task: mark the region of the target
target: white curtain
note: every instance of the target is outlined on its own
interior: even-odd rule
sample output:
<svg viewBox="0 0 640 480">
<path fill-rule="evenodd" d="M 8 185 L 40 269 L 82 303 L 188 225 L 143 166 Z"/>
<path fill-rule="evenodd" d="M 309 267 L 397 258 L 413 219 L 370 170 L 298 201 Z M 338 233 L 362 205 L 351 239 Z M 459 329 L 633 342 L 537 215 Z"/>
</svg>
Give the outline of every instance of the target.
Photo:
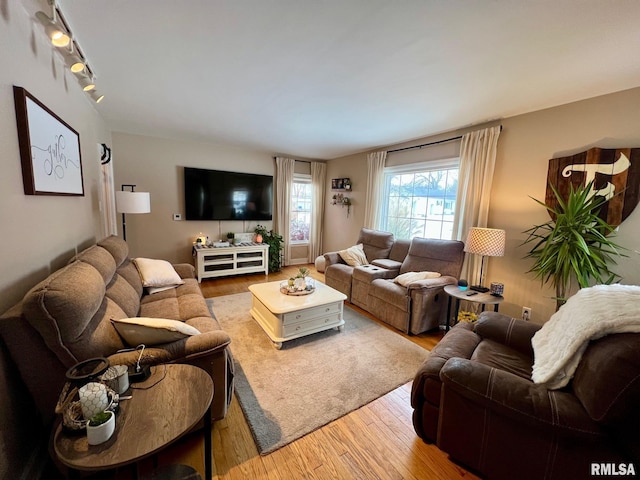
<svg viewBox="0 0 640 480">
<path fill-rule="evenodd" d="M 462 137 L 460 155 L 459 180 L 456 203 L 453 232 L 453 238 L 465 241 L 470 227 L 487 227 L 490 197 L 496 157 L 498 140 L 501 130 L 500 126 L 489 128 L 468 133 Z M 479 277 L 481 256 L 467 254 L 461 276 L 471 282 L 475 282 Z"/>
<path fill-rule="evenodd" d="M 283 243 L 284 257 L 283 266 L 290 265 L 290 254 L 289 250 L 290 240 L 290 236 L 289 232 L 291 195 L 293 180 L 295 160 L 281 157 L 276 157 L 276 213 L 274 225 L 274 231 L 283 237 Z"/>
<path fill-rule="evenodd" d="M 384 172 L 385 162 L 387 155 L 387 151 L 381 151 L 368 154 L 367 159 L 368 170 L 366 193 L 364 226 L 373 229 L 380 229 L 383 190 L 384 186 Z"/>
<path fill-rule="evenodd" d="M 102 221 L 103 237 L 118 234 L 118 228 L 115 199 L 114 177 L 113 172 L 113 162 L 110 149 L 104 144 L 98 144 L 98 157 L 101 164 L 100 169 L 100 182 L 101 188 L 99 189 L 100 201 L 100 209 L 102 213 Z"/>
<path fill-rule="evenodd" d="M 309 243 L 309 253 L 308 262 L 313 263 L 318 256 L 322 253 L 322 229 L 324 221 L 324 214 L 326 186 L 326 164 L 323 162 L 311 162 L 311 170 L 313 198 L 311 212 L 312 210 L 311 221 L 311 229 Z"/>
</svg>

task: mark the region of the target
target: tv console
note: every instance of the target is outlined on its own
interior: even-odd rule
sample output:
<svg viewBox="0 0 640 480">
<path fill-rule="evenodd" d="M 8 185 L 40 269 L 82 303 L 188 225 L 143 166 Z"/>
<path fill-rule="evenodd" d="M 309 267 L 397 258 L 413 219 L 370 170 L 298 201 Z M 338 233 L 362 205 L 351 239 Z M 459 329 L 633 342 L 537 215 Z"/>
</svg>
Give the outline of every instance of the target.
<svg viewBox="0 0 640 480">
<path fill-rule="evenodd" d="M 268 255 L 269 245 L 252 242 L 244 242 L 238 245 L 218 247 L 210 246 L 202 246 L 194 245 L 194 254 L 196 261 L 196 267 L 198 282 L 201 282 L 203 278 L 210 278 L 224 276 L 263 272 L 268 275 Z"/>
</svg>

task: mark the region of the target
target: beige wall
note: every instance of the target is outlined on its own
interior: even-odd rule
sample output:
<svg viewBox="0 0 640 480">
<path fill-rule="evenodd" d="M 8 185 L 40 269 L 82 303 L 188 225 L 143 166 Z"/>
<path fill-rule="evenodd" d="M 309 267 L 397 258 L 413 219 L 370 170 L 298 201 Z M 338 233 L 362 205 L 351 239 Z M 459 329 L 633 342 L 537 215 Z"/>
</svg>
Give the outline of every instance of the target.
<svg viewBox="0 0 640 480">
<path fill-rule="evenodd" d="M 219 145 L 177 141 L 113 132 L 113 150 L 116 190 L 123 184 L 136 184 L 136 191 L 151 192 L 151 214 L 127 215 L 127 239 L 133 255 L 164 259 L 174 262 L 192 262 L 191 244 L 201 232 L 213 240 L 225 237 L 227 232 L 252 232 L 259 222 L 271 229 L 272 221 L 173 221 L 173 213 L 180 213 L 184 216 L 183 166 L 273 175 L 275 164 L 272 153 L 253 151 L 245 149 Z M 121 229 L 121 215 L 117 221 Z"/>
<path fill-rule="evenodd" d="M 514 117 L 502 120 L 503 130 L 500 137 L 491 198 L 489 226 L 507 230 L 507 251 L 505 257 L 488 259 L 486 282 L 497 281 L 505 284 L 505 301 L 501 307 L 502 312 L 519 317 L 523 304 L 533 309 L 532 320 L 539 323 L 545 322 L 554 311 L 553 292 L 527 273 L 532 261 L 523 259 L 528 249 L 520 246 L 526 237 L 522 232 L 536 224 L 546 222 L 550 217 L 529 196 L 544 200 L 549 159 L 583 151 L 593 146 L 606 148 L 625 147 L 640 147 L 640 117 L 637 113 L 640 103 L 640 88 L 630 90 Z M 354 200 L 353 217 L 347 220 L 340 207 L 328 206 L 324 242 L 326 251 L 342 249 L 353 244 L 364 219 L 364 204 L 367 172 L 366 153 L 330 160 L 328 167 L 328 178 L 348 176 L 352 179 Z M 620 227 L 617 241 L 628 249 L 629 258 L 623 258 L 613 270 L 623 275 L 623 283 L 640 285 L 640 242 L 637 235 L 640 230 L 640 206 Z M 388 156 L 387 166 L 446 158 L 458 155 L 459 141 Z M 456 136 L 467 131 L 497 124 L 493 122 L 489 124 L 432 137 L 427 137 L 408 143 L 375 149 L 382 150 L 414 145 Z"/>
<path fill-rule="evenodd" d="M 0 178 L 0 224 L 2 228 L 0 291 L 0 313 L 17 302 L 29 288 L 66 262 L 78 248 L 82 248 L 101 234 L 98 194 L 98 172 L 97 143 L 110 143 L 110 135 L 93 104 L 69 73 L 65 72 L 61 61 L 44 37 L 43 29 L 31 19 L 19 2 L 0 2 L 0 163 L 2 167 Z M 74 128 L 80 134 L 85 197 L 31 196 L 24 195 L 13 97 L 13 85 L 22 86 Z M 21 473 L 27 471 L 38 443 L 48 431 L 36 429 L 30 400 L 8 358 L 6 347 L 0 339 L 0 478 L 20 478 Z"/>
</svg>

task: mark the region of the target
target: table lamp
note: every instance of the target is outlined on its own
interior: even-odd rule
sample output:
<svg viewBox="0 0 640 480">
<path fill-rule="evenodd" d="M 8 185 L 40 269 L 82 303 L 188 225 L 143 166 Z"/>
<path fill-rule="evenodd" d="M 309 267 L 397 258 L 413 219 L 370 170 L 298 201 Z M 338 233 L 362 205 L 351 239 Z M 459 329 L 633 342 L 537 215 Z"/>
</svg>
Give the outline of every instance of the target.
<svg viewBox="0 0 640 480">
<path fill-rule="evenodd" d="M 470 286 L 470 289 L 480 292 L 486 292 L 490 289 L 483 286 L 484 266 L 486 256 L 503 256 L 505 250 L 506 234 L 505 230 L 488 228 L 474 227 L 470 228 L 464 250 L 465 252 L 480 255 L 482 256 L 479 284 Z"/>
<path fill-rule="evenodd" d="M 123 191 L 116 191 L 116 208 L 118 212 L 122 213 L 123 239 L 126 241 L 126 219 L 125 215 L 128 213 L 137 214 L 151 212 L 150 205 L 150 196 L 149 192 L 135 192 L 134 190 L 136 185 L 126 185 L 126 184 L 121 187 Z M 131 191 L 126 191 L 125 188 L 131 188 Z"/>
</svg>

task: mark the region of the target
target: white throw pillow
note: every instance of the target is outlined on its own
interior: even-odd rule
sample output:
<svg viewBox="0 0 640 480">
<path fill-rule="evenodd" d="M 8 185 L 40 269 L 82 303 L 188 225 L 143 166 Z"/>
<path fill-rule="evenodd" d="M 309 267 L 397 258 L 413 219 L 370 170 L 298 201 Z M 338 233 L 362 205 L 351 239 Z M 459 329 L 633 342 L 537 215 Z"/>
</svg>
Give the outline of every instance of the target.
<svg viewBox="0 0 640 480">
<path fill-rule="evenodd" d="M 173 288 L 184 283 L 172 265 L 168 261 L 155 259 L 141 258 L 135 258 L 133 261 L 137 268 L 141 278 L 144 287 L 150 288 L 150 293 L 164 290 L 169 288 Z M 155 290 L 151 291 L 151 287 Z M 161 287 L 161 289 L 156 288 Z"/>
<path fill-rule="evenodd" d="M 442 275 L 437 272 L 424 271 L 422 272 L 407 272 L 398 276 L 394 280 L 395 282 L 405 287 L 412 283 L 420 280 L 438 278 Z"/>
<path fill-rule="evenodd" d="M 369 264 L 363 249 L 363 244 L 359 244 L 338 252 L 340 256 L 348 265 L 353 266 L 357 266 Z"/>
<path fill-rule="evenodd" d="M 201 334 L 197 329 L 180 321 L 156 318 L 136 317 L 135 318 L 111 319 L 112 323 L 120 335 L 127 344 L 131 346 L 136 346 L 142 344 L 148 346 L 172 342 L 178 340 L 194 335 Z"/>
</svg>

